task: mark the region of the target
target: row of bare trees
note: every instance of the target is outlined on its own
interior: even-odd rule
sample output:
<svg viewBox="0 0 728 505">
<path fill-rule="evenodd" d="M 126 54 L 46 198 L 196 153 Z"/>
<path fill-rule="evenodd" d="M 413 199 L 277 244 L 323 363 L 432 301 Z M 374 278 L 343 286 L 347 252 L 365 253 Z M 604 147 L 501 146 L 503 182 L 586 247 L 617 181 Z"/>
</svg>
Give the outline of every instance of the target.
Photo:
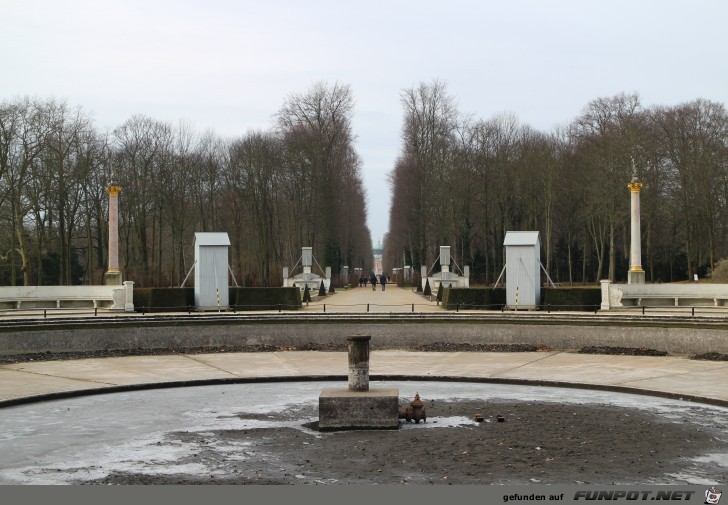
<svg viewBox="0 0 728 505">
<path fill-rule="evenodd" d="M 476 282 L 493 283 L 504 265 L 503 239 L 508 230 L 539 230 L 544 266 L 556 282 L 594 282 L 605 277 L 617 281 L 626 279 L 629 254 L 630 199 L 627 183 L 632 179 L 633 163 L 644 185 L 641 193 L 643 262 L 649 281 L 666 282 L 707 275 L 728 252 L 728 115 L 723 104 L 700 99 L 675 106 L 643 107 L 637 94 L 624 94 L 592 100 L 570 124 L 545 134 L 521 123 L 513 115 L 500 115 L 487 120 L 475 119 L 459 112 L 444 83 L 436 80 L 401 92 L 403 120 L 401 153 L 390 176 L 393 194 L 389 232 L 385 239 L 385 269 L 406 265 L 433 265 L 440 245 L 451 245 L 459 264 L 469 264 Z"/>
<path fill-rule="evenodd" d="M 105 190 L 109 184 L 120 184 L 120 258 L 125 277 L 142 286 L 178 286 L 192 267 L 194 232 L 227 231 L 231 239 L 231 266 L 239 283 L 251 286 L 281 286 L 282 266 L 294 267 L 304 246 L 312 246 L 318 262 L 337 273 L 343 264 L 370 268 L 372 244 L 366 221 L 365 197 L 352 130 L 353 96 L 349 86 L 318 83 L 305 92 L 287 97 L 268 131 L 254 131 L 234 139 L 224 139 L 209 131 L 200 134 L 183 121 L 175 125 L 137 114 L 110 132 L 97 131 L 89 114 L 62 101 L 24 98 L 0 102 L 0 284 L 17 285 L 101 283 L 108 256 L 108 196 Z"/>
</svg>

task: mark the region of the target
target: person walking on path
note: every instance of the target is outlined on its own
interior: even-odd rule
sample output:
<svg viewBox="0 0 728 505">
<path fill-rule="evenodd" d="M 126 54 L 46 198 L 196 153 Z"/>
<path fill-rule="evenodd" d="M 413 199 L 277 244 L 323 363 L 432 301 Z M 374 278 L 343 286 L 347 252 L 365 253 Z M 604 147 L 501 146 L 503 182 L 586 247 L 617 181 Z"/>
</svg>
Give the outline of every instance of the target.
<svg viewBox="0 0 728 505">
<path fill-rule="evenodd" d="M 373 291 L 376 291 L 377 279 L 376 275 L 373 273 L 372 272 L 370 279 L 370 281 L 372 288 Z"/>
<path fill-rule="evenodd" d="M 384 291 L 387 283 L 387 278 L 385 274 L 381 274 L 380 277 L 381 290 Z"/>
</svg>

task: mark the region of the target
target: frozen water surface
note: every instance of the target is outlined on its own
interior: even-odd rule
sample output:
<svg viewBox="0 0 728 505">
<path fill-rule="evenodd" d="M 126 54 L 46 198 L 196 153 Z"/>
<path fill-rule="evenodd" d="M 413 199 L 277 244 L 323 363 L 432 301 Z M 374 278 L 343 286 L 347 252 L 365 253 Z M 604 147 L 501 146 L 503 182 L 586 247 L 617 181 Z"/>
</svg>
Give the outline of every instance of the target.
<svg viewBox="0 0 728 505">
<path fill-rule="evenodd" d="M 59 484 L 101 478 L 113 472 L 149 474 L 214 474 L 216 470 L 192 458 L 203 449 L 199 439 L 205 439 L 204 447 L 243 461 L 257 450 L 248 442 L 229 440 L 223 442 L 215 439 L 214 431 L 262 428 L 293 428 L 320 437 L 325 435 L 306 427 L 307 423 L 317 420 L 318 397 L 321 389 L 332 386 L 330 382 L 286 382 L 206 386 L 96 395 L 0 409 L 0 484 Z M 371 386 L 398 387 L 402 400 L 409 400 L 419 392 L 424 401 L 486 400 L 491 401 L 549 402 L 572 404 L 608 405 L 651 411 L 668 421 L 693 423 L 716 429 L 718 433 L 728 433 L 728 409 L 712 406 L 646 396 L 576 389 L 456 382 L 373 382 Z M 424 424 L 402 423 L 402 429 L 434 429 L 475 424 L 474 420 L 463 417 L 431 417 Z M 728 454 L 710 453 L 695 460 L 728 469 Z M 672 476 L 685 482 L 702 484 L 700 474 L 683 474 Z M 174 435 L 185 432 L 195 435 L 182 440 Z M 241 414 L 252 419 L 240 419 Z"/>
</svg>

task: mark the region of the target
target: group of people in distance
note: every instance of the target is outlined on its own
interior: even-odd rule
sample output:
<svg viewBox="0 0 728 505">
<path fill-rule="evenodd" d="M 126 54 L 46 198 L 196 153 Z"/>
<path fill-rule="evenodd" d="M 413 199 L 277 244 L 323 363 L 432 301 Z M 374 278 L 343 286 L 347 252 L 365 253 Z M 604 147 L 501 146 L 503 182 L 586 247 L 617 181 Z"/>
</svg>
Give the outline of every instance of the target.
<svg viewBox="0 0 728 505">
<path fill-rule="evenodd" d="M 386 275 L 382 273 L 378 277 L 372 272 L 368 278 L 366 276 L 362 275 L 359 280 L 359 287 L 366 287 L 368 282 L 370 283 L 373 291 L 377 291 L 376 290 L 377 283 L 381 285 L 381 290 L 384 291 L 387 283 L 388 279 Z"/>
</svg>

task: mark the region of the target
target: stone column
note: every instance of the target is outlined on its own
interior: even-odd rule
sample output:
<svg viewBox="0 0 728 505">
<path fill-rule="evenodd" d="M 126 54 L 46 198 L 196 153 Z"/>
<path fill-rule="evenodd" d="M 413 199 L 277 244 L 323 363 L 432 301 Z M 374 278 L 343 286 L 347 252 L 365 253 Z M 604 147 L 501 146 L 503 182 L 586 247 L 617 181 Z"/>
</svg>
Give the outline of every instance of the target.
<svg viewBox="0 0 728 505">
<path fill-rule="evenodd" d="M 643 185 L 637 178 L 636 173 L 632 180 L 628 185 L 631 195 L 631 234 L 630 257 L 630 267 L 628 273 L 628 284 L 645 284 L 645 273 L 641 265 L 641 241 L 640 218 L 640 191 Z"/>
<path fill-rule="evenodd" d="M 134 310 L 133 295 L 133 291 L 134 281 L 125 281 L 123 282 L 125 293 L 125 305 L 124 310 L 128 312 L 133 312 Z"/>
<path fill-rule="evenodd" d="M 610 310 L 611 307 L 610 302 L 610 289 L 611 281 L 607 280 L 600 280 L 601 290 L 601 310 Z"/>
<path fill-rule="evenodd" d="M 119 267 L 119 246 L 118 233 L 119 211 L 119 194 L 122 188 L 117 185 L 110 185 L 105 189 L 109 195 L 109 241 L 108 270 L 104 277 L 104 285 L 122 285 L 122 276 Z"/>
<path fill-rule="evenodd" d="M 348 386 L 349 391 L 358 392 L 364 392 L 369 391 L 369 343 L 372 336 L 364 335 L 355 335 L 347 337 L 348 345 L 348 361 L 349 365 Z"/>
</svg>

